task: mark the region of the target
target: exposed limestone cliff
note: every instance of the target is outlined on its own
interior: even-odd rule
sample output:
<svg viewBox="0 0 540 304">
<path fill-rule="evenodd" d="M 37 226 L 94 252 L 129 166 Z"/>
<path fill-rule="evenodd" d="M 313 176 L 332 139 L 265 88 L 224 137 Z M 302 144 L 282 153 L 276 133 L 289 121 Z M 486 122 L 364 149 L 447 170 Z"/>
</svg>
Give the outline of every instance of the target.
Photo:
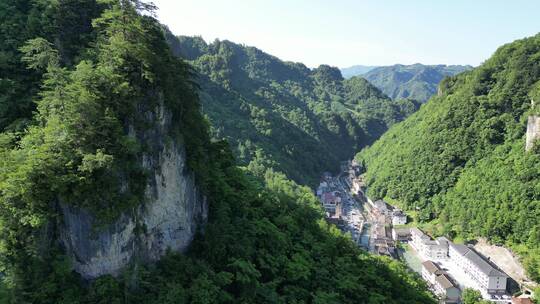
<svg viewBox="0 0 540 304">
<path fill-rule="evenodd" d="M 105 227 L 96 228 L 96 220 L 92 214 L 70 204 L 60 204 L 62 219 L 59 226 L 60 240 L 72 260 L 75 270 L 86 278 L 93 278 L 106 274 L 116 275 L 126 266 L 135 261 L 156 261 L 169 249 L 176 251 L 183 251 L 188 247 L 196 232 L 207 219 L 207 206 L 206 199 L 196 187 L 194 174 L 186 166 L 186 158 L 184 148 L 178 140 L 171 139 L 170 130 L 171 118 L 163 104 L 157 110 L 149 111 L 142 110 L 146 119 L 154 126 L 145 130 L 136 130 L 131 126 L 129 133 L 148 146 L 150 151 L 144 153 L 141 160 L 143 167 L 150 173 L 145 192 L 145 200 L 134 210 L 124 213 L 114 222 Z"/>
<path fill-rule="evenodd" d="M 526 145 L 525 150 L 528 151 L 533 148 L 534 144 L 535 141 L 540 138 L 540 116 L 534 115 L 528 117 L 527 129 L 526 136 Z"/>
</svg>

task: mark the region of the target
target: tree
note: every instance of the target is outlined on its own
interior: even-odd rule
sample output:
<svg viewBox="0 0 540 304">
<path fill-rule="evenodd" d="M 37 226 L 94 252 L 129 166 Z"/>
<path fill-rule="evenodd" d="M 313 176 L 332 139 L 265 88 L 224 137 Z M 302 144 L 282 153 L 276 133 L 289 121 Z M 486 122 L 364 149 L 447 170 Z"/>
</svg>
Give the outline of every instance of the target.
<svg viewBox="0 0 540 304">
<path fill-rule="evenodd" d="M 465 288 L 462 293 L 462 303 L 465 304 L 488 304 L 492 302 L 485 300 L 482 299 L 482 297 L 481 292 L 475 289 L 469 288 Z"/>
</svg>

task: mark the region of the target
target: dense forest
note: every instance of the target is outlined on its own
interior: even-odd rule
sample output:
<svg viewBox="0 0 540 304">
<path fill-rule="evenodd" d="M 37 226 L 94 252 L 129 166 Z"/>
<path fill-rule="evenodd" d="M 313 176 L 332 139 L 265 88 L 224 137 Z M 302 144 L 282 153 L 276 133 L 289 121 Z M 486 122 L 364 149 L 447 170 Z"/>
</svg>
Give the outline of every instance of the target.
<svg viewBox="0 0 540 304">
<path fill-rule="evenodd" d="M 448 76 L 452 76 L 471 69 L 471 66 L 451 65 L 425 65 L 421 64 L 405 65 L 397 64 L 397 65 L 377 67 L 361 75 L 385 94 L 394 99 L 409 98 L 417 100 L 422 103 L 426 101 L 437 92 L 437 86 L 442 79 Z"/>
<path fill-rule="evenodd" d="M 349 238 L 324 221 L 320 205 L 310 189 L 300 186 L 273 170 L 263 158 L 254 158 L 244 170 L 237 165 L 227 142 L 210 139 L 210 127 L 200 111 L 199 95 L 210 99 L 212 92 L 200 91 L 191 67 L 173 55 L 167 44 L 162 27 L 153 17 L 153 6 L 134 0 L 107 0 L 29 1 L 3 1 L 0 5 L 0 70 L 0 123 L 0 266 L 1 272 L 0 303 L 355 303 L 434 303 L 424 284 L 397 262 L 369 255 L 358 249 Z M 195 239 L 186 254 L 171 252 L 156 264 L 135 263 L 117 277 L 105 276 L 89 282 L 73 271 L 70 260 L 59 242 L 54 228 L 61 211 L 55 205 L 59 201 L 83 208 L 101 218 L 104 225 L 144 202 L 145 171 L 140 166 L 142 151 L 149 150 L 137 138 L 130 135 L 131 126 L 146 128 L 148 110 L 162 105 L 173 114 L 174 122 L 167 141 L 182 141 L 186 149 L 188 164 L 208 198 L 210 211 L 207 224 Z M 299 75 L 310 74 L 311 83 L 330 81 L 332 86 L 317 93 L 335 99 L 336 107 L 343 106 L 343 113 L 371 107 L 370 101 L 387 101 L 389 113 L 374 111 L 392 123 L 400 118 L 403 110 L 358 78 L 344 83 L 333 69 L 322 67 L 313 73 L 296 65 Z M 200 65 L 224 65 L 231 58 L 207 55 Z M 221 83 L 202 82 L 201 89 L 214 89 L 233 97 L 238 92 L 225 90 Z M 232 84 L 247 78 L 220 78 L 231 71 L 218 68 L 212 77 Z M 253 125 L 268 133 L 274 132 L 265 119 L 253 119 Z M 246 105 L 244 110 L 266 118 L 264 108 Z M 235 45 L 221 41 L 213 47 L 230 53 Z M 326 113 L 325 105 L 320 105 L 320 116 L 328 115 L 328 120 L 349 117 Z M 277 82 L 275 90 L 261 88 L 260 94 L 282 93 Z M 339 100 L 337 91 L 347 93 L 348 103 Z M 359 96 L 372 96 L 361 103 Z M 221 102 L 238 102 L 232 97 Z"/>
<path fill-rule="evenodd" d="M 392 100 L 362 78 L 356 77 L 345 80 L 337 68 L 324 65 L 312 70 L 299 63 L 284 62 L 255 48 L 218 40 L 208 45 L 201 37 L 176 37 L 169 33 L 167 37 L 174 53 L 190 62 L 198 72 L 198 82 L 202 89 L 201 98 L 204 112 L 212 123 L 214 137 L 229 141 L 240 163 L 246 165 L 254 159 L 264 160 L 268 165 L 284 173 L 297 182 L 314 186 L 323 171 L 337 169 L 340 161 L 352 158 L 355 152 L 374 141 L 393 124 L 402 120 L 417 109 L 418 103 L 412 100 Z"/>
<path fill-rule="evenodd" d="M 431 222 L 435 234 L 444 234 L 465 240 L 484 237 L 497 244 L 506 244 L 522 255 L 524 265 L 532 279 L 540 281 L 540 190 L 538 182 L 540 178 L 540 154 L 539 145 L 529 152 L 525 151 L 525 134 L 528 114 L 538 114 L 538 108 L 531 108 L 531 100 L 540 101 L 540 34 L 499 47 L 493 56 L 476 69 L 442 80 L 439 94 L 431 99 L 416 113 L 403 122 L 393 127 L 377 142 L 357 155 L 357 159 L 367 166 L 366 176 L 370 194 L 375 197 L 385 197 L 396 200 L 406 208 L 415 212 L 418 221 Z"/>
</svg>

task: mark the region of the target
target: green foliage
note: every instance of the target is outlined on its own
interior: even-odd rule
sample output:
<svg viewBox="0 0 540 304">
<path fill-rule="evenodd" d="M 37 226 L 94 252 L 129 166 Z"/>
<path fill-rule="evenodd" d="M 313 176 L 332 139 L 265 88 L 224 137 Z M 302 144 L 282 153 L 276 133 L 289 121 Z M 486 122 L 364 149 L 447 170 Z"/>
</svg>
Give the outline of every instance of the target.
<svg viewBox="0 0 540 304">
<path fill-rule="evenodd" d="M 92 33 L 91 20 L 99 14 L 101 8 L 92 0 L 42 1 L 22 0 L 20 1 L 1 1 L 0 6 L 0 18 L 2 22 L 0 28 L 0 89 L 0 131 L 5 129 L 16 130 L 23 130 L 29 121 L 35 108 L 34 100 L 38 92 L 42 74 L 46 70 L 49 59 L 54 59 L 58 53 L 63 64 L 70 67 L 79 54 L 93 37 Z M 43 56 L 42 58 L 34 58 L 33 66 L 42 68 L 29 71 L 26 64 L 22 59 L 24 53 L 31 50 L 23 47 L 30 39 L 33 44 L 33 49 Z M 41 48 L 46 48 L 50 52 L 43 52 Z M 27 55 L 25 59 L 31 59 Z"/>
<path fill-rule="evenodd" d="M 91 282 L 85 288 L 79 276 L 69 270 L 69 263 L 58 253 L 54 263 L 37 262 L 28 269 L 37 275 L 29 279 L 25 288 L 12 293 L 13 301 L 25 301 L 36 303 L 312 303 L 435 303 L 422 280 L 413 274 L 401 263 L 385 258 L 372 256 L 361 250 L 338 230 L 324 221 L 320 204 L 310 189 L 291 182 L 282 174 L 266 169 L 264 184 L 246 175 L 234 165 L 226 143 L 219 142 L 212 145 L 210 160 L 219 170 L 214 171 L 210 184 L 210 215 L 204 234 L 197 237 L 186 255 L 170 253 L 155 265 L 139 265 L 116 278 L 105 276 Z"/>
<path fill-rule="evenodd" d="M 229 41 L 217 41 L 207 45 L 200 37 L 175 37 L 169 32 L 166 37 L 174 53 L 189 60 L 199 73 L 198 82 L 202 89 L 201 98 L 204 112 L 212 123 L 214 137 L 228 140 L 241 164 L 246 165 L 256 158 L 261 152 L 275 163 L 273 167 L 300 183 L 314 185 L 323 171 L 337 168 L 340 161 L 350 159 L 354 152 L 371 143 L 396 122 L 400 121 L 417 109 L 418 104 L 411 100 L 394 102 L 362 78 L 343 79 L 338 69 L 324 65 L 312 70 L 299 63 L 284 62 L 257 49 L 236 44 Z"/>
<path fill-rule="evenodd" d="M 434 97 L 410 118 L 394 127 L 372 146 L 358 154 L 357 158 L 367 165 L 367 181 L 372 197 L 388 197 L 400 201 L 408 210 L 417 210 L 417 220 L 424 221 L 438 219 L 440 233 L 465 239 L 484 237 L 492 242 L 509 245 L 522 257 L 522 261 L 532 279 L 540 281 L 540 239 L 538 219 L 540 215 L 540 189 L 537 182 L 540 177 L 540 158 L 538 147 L 529 152 L 524 151 L 524 134 L 530 109 L 531 98 L 535 98 L 540 78 L 540 35 L 504 45 L 481 66 L 471 71 L 444 80 L 441 84 L 441 95 Z"/>
<path fill-rule="evenodd" d="M 36 112 L 24 131 L 11 129 L 0 133 L 0 263 L 3 276 L 0 286 L 0 302 L 15 303 L 271 303 L 434 303 L 424 285 L 400 263 L 367 255 L 333 226 L 326 223 L 319 203 L 309 188 L 300 186 L 268 168 L 276 163 L 261 150 L 257 150 L 249 166 L 258 177 L 249 176 L 237 167 L 226 142 L 210 140 L 208 126 L 199 110 L 199 101 L 189 67 L 171 54 L 160 26 L 152 16 L 152 7 L 136 0 L 106 0 L 98 2 L 74 1 L 50 2 L 55 17 L 53 24 L 65 24 L 68 28 L 51 30 L 50 36 L 30 37 L 27 43 L 16 44 L 22 51 L 19 58 L 34 69 L 41 82 L 23 82 L 35 92 L 27 96 L 37 102 Z M 197 236 L 187 254 L 170 253 L 155 265 L 136 264 L 117 277 L 106 276 L 87 282 L 72 270 L 71 263 L 58 243 L 58 224 L 62 215 L 58 204 L 74 204 L 91 212 L 106 223 L 144 202 L 145 172 L 141 166 L 144 153 L 154 153 L 156 148 L 144 133 L 158 124 L 165 129 L 166 138 L 156 140 L 180 142 L 186 148 L 189 170 L 193 170 L 209 201 L 209 220 L 202 234 Z M 270 136 L 275 131 L 268 128 L 266 117 L 271 112 L 263 107 L 247 108 L 256 126 Z M 79 12 L 101 11 L 88 32 L 88 18 L 75 19 Z M 155 114 L 156 109 L 172 114 L 171 124 L 163 126 Z M 338 76 L 331 68 L 317 76 L 319 81 Z M 56 44 L 57 33 L 76 45 Z M 5 75 L 17 79 L 18 65 Z M 6 118 L 11 121 L 29 113 L 20 113 Z M 331 84 L 333 90 L 341 90 L 339 80 Z"/>
<path fill-rule="evenodd" d="M 533 294 L 533 300 L 535 304 L 536 304 L 540 303 L 540 286 L 538 286 L 534 289 Z"/>
<path fill-rule="evenodd" d="M 448 66 L 444 65 L 424 65 L 420 64 L 406 65 L 399 65 L 378 67 L 373 69 L 362 75 L 385 94 L 394 99 L 405 98 L 411 98 L 424 103 L 437 92 L 437 87 L 441 80 L 446 77 L 455 75 L 473 68 L 469 66 L 452 65 Z"/>
<path fill-rule="evenodd" d="M 486 300 L 482 300 L 482 296 L 479 290 L 469 288 L 465 288 L 462 293 L 462 303 L 465 304 L 487 304 L 492 302 Z"/>
<path fill-rule="evenodd" d="M 37 38 L 28 40 L 26 44 L 22 46 L 19 50 L 23 53 L 22 61 L 26 63 L 29 69 L 46 70 L 52 69 L 58 66 L 59 60 L 58 52 L 54 49 L 53 45 L 46 40 L 42 38 Z"/>
</svg>

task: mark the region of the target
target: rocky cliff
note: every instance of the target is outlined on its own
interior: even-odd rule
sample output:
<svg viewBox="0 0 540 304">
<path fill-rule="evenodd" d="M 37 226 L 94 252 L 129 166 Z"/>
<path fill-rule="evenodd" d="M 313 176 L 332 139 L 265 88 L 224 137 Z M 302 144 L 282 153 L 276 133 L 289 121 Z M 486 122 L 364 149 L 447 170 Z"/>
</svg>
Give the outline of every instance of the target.
<svg viewBox="0 0 540 304">
<path fill-rule="evenodd" d="M 59 224 L 60 241 L 71 258 L 76 271 L 86 278 L 90 279 L 106 274 L 114 275 L 131 263 L 138 261 L 156 261 L 169 249 L 175 251 L 185 251 L 197 231 L 207 219 L 207 206 L 206 199 L 197 188 L 194 175 L 186 166 L 186 156 L 181 140 L 175 140 L 171 133 L 171 117 L 163 104 L 152 110 L 140 109 L 152 127 L 142 130 L 138 130 L 132 126 L 128 127 L 130 135 L 146 145 L 148 151 L 142 154 L 140 161 L 149 174 L 145 192 L 145 199 L 137 208 L 124 213 L 115 221 L 104 227 L 98 227 L 96 218 L 85 210 L 66 203 L 59 203 L 62 218 Z"/>
<path fill-rule="evenodd" d="M 535 141 L 540 138 L 540 116 L 534 115 L 528 117 L 527 129 L 526 134 L 526 148 L 525 146 L 526 151 L 528 151 L 533 148 L 534 144 Z"/>
</svg>

